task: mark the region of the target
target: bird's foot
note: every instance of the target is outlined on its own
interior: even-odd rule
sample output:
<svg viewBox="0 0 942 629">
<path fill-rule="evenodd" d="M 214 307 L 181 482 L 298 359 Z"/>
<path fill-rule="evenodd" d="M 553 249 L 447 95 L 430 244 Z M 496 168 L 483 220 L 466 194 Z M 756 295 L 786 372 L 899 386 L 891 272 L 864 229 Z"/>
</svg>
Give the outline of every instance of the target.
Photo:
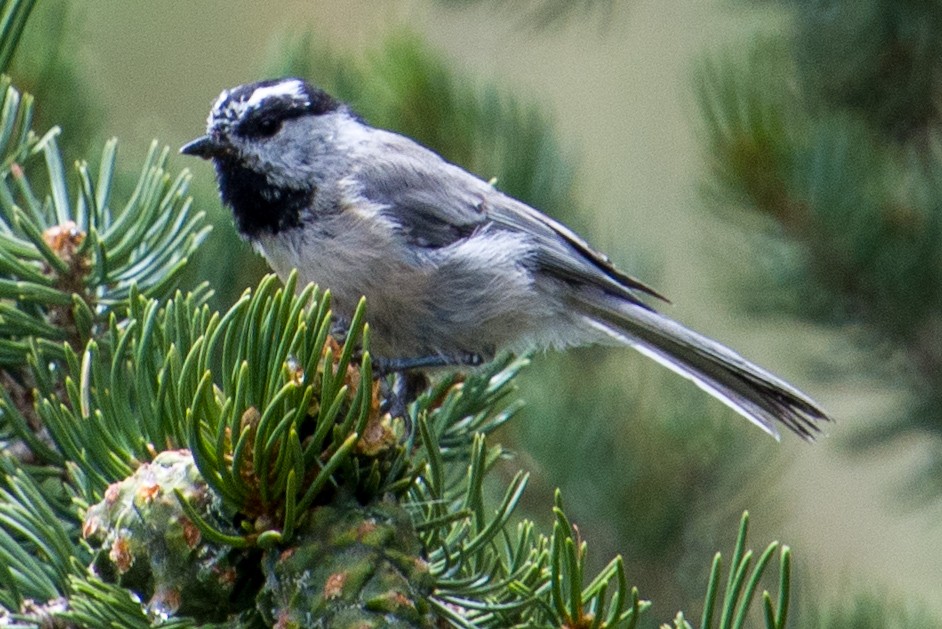
<svg viewBox="0 0 942 629">
<path fill-rule="evenodd" d="M 456 355 L 434 355 L 404 358 L 373 358 L 374 372 L 381 376 L 390 374 L 429 369 L 459 366 L 474 367 L 482 365 L 485 361 L 481 354 L 467 353 Z"/>
<path fill-rule="evenodd" d="M 388 412 L 391 417 L 401 417 L 404 423 L 405 433 L 407 438 L 411 437 L 413 430 L 412 422 L 408 410 L 408 405 L 417 398 L 421 391 L 429 386 L 429 380 L 423 372 L 396 372 L 393 377 L 391 385 L 386 391 L 381 407 L 382 412 Z"/>
<path fill-rule="evenodd" d="M 475 367 L 484 363 L 484 359 L 480 354 L 465 353 L 455 356 L 437 355 L 398 359 L 374 358 L 374 374 L 381 378 L 393 374 L 392 385 L 386 390 L 381 408 L 382 412 L 389 412 L 392 417 L 403 417 L 406 435 L 411 437 L 413 428 L 407 408 L 429 384 L 429 380 L 423 370 L 437 368 L 460 366 Z"/>
</svg>

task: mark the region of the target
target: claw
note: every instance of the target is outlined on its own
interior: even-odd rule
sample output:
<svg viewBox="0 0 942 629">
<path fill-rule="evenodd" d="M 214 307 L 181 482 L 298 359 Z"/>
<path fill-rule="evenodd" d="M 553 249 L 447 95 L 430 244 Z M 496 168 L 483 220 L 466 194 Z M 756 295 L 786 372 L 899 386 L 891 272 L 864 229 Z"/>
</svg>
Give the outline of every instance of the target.
<svg viewBox="0 0 942 629">
<path fill-rule="evenodd" d="M 382 412 L 388 412 L 393 417 L 402 417 L 405 423 L 405 431 L 408 438 L 412 436 L 412 422 L 407 410 L 408 405 L 417 398 L 420 392 L 429 386 L 429 381 L 423 370 L 437 368 L 460 366 L 477 367 L 486 361 L 480 354 L 465 353 L 457 356 L 434 355 L 409 358 L 375 358 L 373 362 L 374 373 L 379 379 L 393 374 L 392 388 L 387 389 L 381 408 Z"/>
</svg>

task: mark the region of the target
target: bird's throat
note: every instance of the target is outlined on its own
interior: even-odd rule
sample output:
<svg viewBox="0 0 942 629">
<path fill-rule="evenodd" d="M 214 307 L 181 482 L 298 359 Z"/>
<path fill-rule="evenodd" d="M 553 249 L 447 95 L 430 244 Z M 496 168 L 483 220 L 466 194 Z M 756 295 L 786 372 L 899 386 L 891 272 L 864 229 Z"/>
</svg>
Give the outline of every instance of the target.
<svg viewBox="0 0 942 629">
<path fill-rule="evenodd" d="M 283 231 L 300 227 L 302 213 L 313 201 L 313 197 L 316 191 L 314 187 L 299 189 L 281 187 L 271 184 L 266 176 L 244 166 L 240 163 L 230 159 L 216 159 L 215 163 L 220 194 L 223 202 L 232 209 L 237 228 L 244 237 L 254 240 L 263 234 L 277 234 Z"/>
</svg>

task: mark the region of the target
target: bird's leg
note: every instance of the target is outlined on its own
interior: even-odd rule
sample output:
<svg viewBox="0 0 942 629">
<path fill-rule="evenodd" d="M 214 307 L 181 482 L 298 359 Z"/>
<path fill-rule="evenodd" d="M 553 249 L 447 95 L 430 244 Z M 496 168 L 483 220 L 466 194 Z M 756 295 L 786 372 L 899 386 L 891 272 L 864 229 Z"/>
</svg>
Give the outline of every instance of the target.
<svg viewBox="0 0 942 629">
<path fill-rule="evenodd" d="M 332 338 L 341 346 L 345 344 L 349 331 L 349 323 L 335 316 L 332 319 L 329 333 Z"/>
<path fill-rule="evenodd" d="M 484 363 L 484 358 L 477 354 L 468 353 L 455 356 L 434 355 L 421 357 L 392 359 L 378 358 L 374 359 L 374 372 L 381 378 L 389 374 L 393 375 L 393 382 L 384 401 L 384 410 L 394 417 L 402 417 L 405 423 L 406 434 L 411 436 L 412 430 L 411 419 L 407 412 L 407 405 L 416 399 L 421 391 L 428 387 L 429 381 L 423 370 L 453 366 L 478 366 Z"/>
<path fill-rule="evenodd" d="M 417 398 L 420 392 L 429 386 L 429 380 L 423 372 L 417 371 L 410 372 L 401 371 L 394 374 L 391 388 L 388 397 L 385 401 L 391 417 L 403 417 L 406 436 L 411 436 L 413 428 L 407 408 L 408 404 Z"/>
</svg>

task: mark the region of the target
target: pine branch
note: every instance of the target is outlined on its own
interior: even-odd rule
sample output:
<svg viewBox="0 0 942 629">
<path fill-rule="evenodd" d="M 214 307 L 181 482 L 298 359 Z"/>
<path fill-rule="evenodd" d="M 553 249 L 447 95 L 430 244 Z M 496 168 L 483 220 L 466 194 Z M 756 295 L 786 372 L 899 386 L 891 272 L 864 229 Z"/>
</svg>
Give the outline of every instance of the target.
<svg viewBox="0 0 942 629">
<path fill-rule="evenodd" d="M 0 13 L 0 73 L 6 73 L 14 53 L 18 45 L 28 18 L 36 3 L 36 0 L 17 0 L 4 2 L 2 13 Z"/>
<path fill-rule="evenodd" d="M 0 436 L 11 453 L 24 444 L 42 461 L 58 461 L 48 446 L 46 431 L 36 416 L 29 391 L 40 385 L 46 390 L 59 384 L 56 364 L 91 339 L 98 338 L 110 318 L 123 320 L 132 291 L 155 296 L 168 294 L 177 283 L 190 255 L 206 236 L 203 213 L 194 211 L 185 193 L 190 176 L 185 172 L 173 179 L 165 168 L 169 151 L 152 144 L 135 189 L 122 208 L 112 196 L 117 144 L 113 139 L 105 145 L 95 175 L 87 162 L 75 163 L 77 190 L 73 191 L 56 142 L 59 131 L 55 127 L 40 138 L 32 131 L 33 101 L 29 95 L 21 95 L 5 77 L 0 82 L 3 100 L 0 104 L 0 300 L 0 375 L 4 383 L 3 401 L 10 410 L 0 421 Z M 24 370 L 28 363 L 50 365 L 49 369 Z M 24 461 L 30 459 L 21 451 L 16 455 Z"/>
<path fill-rule="evenodd" d="M 152 144 L 136 188 L 121 210 L 111 198 L 116 155 L 116 141 L 109 141 L 103 150 L 95 177 L 86 161 L 75 164 L 79 190 L 72 193 L 57 144 L 57 127 L 38 139 L 31 128 L 33 105 L 30 95 L 21 96 L 5 77 L 0 84 L 4 99 L 0 107 L 0 248 L 0 297 L 7 299 L 0 313 L 0 365 L 11 367 L 22 365 L 28 342 L 37 341 L 56 354 L 59 341 L 69 340 L 75 349 L 94 336 L 95 326 L 120 310 L 133 285 L 146 295 L 166 295 L 175 284 L 190 254 L 205 237 L 209 229 L 203 226 L 204 213 L 193 211 L 185 195 L 190 175 L 184 173 L 172 180 L 166 169 L 168 149 Z M 38 191 L 30 181 L 38 169 L 45 178 L 48 191 Z"/>
<path fill-rule="evenodd" d="M 374 424 L 396 430 L 394 421 L 380 414 L 376 385 L 369 376 L 369 350 L 354 350 L 358 338 L 368 345 L 368 331 L 356 321 L 343 348 L 329 339 L 329 297 L 310 287 L 296 293 L 293 279 L 282 289 L 271 276 L 224 314 L 212 314 L 196 297 L 179 295 L 163 304 L 137 295 L 126 326 L 112 317 L 105 343 L 90 341 L 81 356 L 66 349 L 66 404 L 48 390 L 38 409 L 63 460 L 74 461 L 67 485 L 81 510 L 54 517 L 46 498 L 33 492 L 0 493 L 0 529 L 31 538 L 47 561 L 30 562 L 15 545 L 0 545 L 0 564 L 31 566 L 32 571 L 3 578 L 5 607 L 22 611 L 28 586 L 32 598 L 49 566 L 59 566 L 43 598 L 67 600 L 65 619 L 104 618 L 117 611 L 113 592 L 72 558 L 88 556 L 75 539 L 80 514 L 83 539 L 92 547 L 94 574 L 137 594 L 152 616 L 216 623 L 239 616 L 246 622 L 301 622 L 311 612 L 323 618 L 371 618 L 374 613 L 393 614 L 414 626 L 427 626 L 433 613 L 463 627 L 555 626 L 633 627 L 646 605 L 628 585 L 620 558 L 589 580 L 585 572 L 585 545 L 557 502 L 555 531 L 542 537 L 525 521 L 510 535 L 507 527 L 527 481 L 522 472 L 510 483 L 496 508 L 488 508 L 483 485 L 503 451 L 487 446 L 483 433 L 506 418 L 498 402 L 506 397 L 519 362 L 500 361 L 440 395 L 426 395 L 411 408 L 421 437 L 410 452 L 392 442 L 377 449 L 367 426 Z M 749 580 L 742 580 L 751 555 L 743 555 L 744 524 L 724 609 L 736 619 L 720 627 L 739 627 L 773 547 L 766 552 Z M 298 573 L 321 565 L 310 587 L 294 589 Z M 46 521 L 63 521 L 62 533 L 50 539 Z M 401 505 L 382 498 L 399 493 Z M 6 503 L 14 520 L 2 519 Z M 126 422 L 136 411 L 141 421 Z"/>
<path fill-rule="evenodd" d="M 930 53 L 938 43 L 920 34 L 926 24 L 942 18 L 937 7 L 928 5 L 913 11 L 877 0 L 864 9 L 836 0 L 796 4 L 795 9 L 800 25 L 798 37 L 756 44 L 745 61 L 731 55 L 704 66 L 699 75 L 699 94 L 707 133 L 712 179 L 721 204 L 773 220 L 748 223 L 758 234 L 759 260 L 766 260 L 753 283 L 767 287 L 742 298 L 750 309 L 791 313 L 829 323 L 852 320 L 864 323 L 867 331 L 856 340 L 870 345 L 895 347 L 908 365 L 893 364 L 894 383 L 903 371 L 913 398 L 899 418 L 864 431 L 856 441 L 861 446 L 916 432 L 941 433 L 942 419 L 938 411 L 942 356 L 938 320 L 942 305 L 942 219 L 940 128 L 936 103 L 914 71 L 935 73 L 939 60 Z M 905 73 L 881 74 L 885 62 L 907 68 Z M 850 41 L 867 41 L 866 46 L 846 45 Z M 879 376 L 883 361 L 873 369 Z"/>
<path fill-rule="evenodd" d="M 807 90 L 831 108 L 847 108 L 893 142 L 915 140 L 920 143 L 942 123 L 942 109 L 938 97 L 938 78 L 942 69 L 942 42 L 937 35 L 942 25 L 942 10 L 934 3 L 908 5 L 890 0 L 870 0 L 864 4 L 851 0 L 805 0 L 796 4 L 795 57 Z"/>
<path fill-rule="evenodd" d="M 62 517 L 62 504 L 57 507 L 48 493 L 48 488 L 41 488 L 37 482 L 8 459 L 0 459 L 0 467 L 3 473 L 0 491 L 0 555 L 3 559 L 0 571 L 0 606 L 15 613 L 32 601 L 49 601 L 57 598 L 65 591 L 68 578 L 76 572 L 75 558 L 89 556 L 76 545 L 77 523 L 73 513 L 71 519 Z"/>
</svg>

